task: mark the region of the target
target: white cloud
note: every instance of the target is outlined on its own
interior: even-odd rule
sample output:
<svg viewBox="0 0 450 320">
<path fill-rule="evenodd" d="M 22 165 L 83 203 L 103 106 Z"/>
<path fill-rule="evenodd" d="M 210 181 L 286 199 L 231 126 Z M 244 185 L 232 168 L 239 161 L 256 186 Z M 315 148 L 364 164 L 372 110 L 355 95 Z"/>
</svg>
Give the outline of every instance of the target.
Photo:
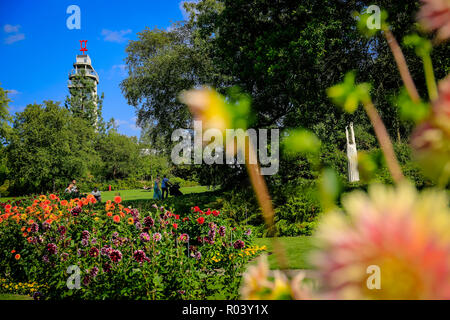
<svg viewBox="0 0 450 320">
<path fill-rule="evenodd" d="M 5 24 L 3 28 L 5 33 L 15 33 L 19 32 L 20 25 L 16 25 L 14 26 L 9 24 Z"/>
<path fill-rule="evenodd" d="M 109 42 L 123 43 L 124 42 L 128 40 L 129 39 L 124 36 L 132 32 L 131 28 L 126 30 L 115 31 L 104 29 L 101 31 L 101 35 L 105 38 L 102 40 Z"/>
<path fill-rule="evenodd" d="M 115 122 L 116 126 L 120 127 L 121 126 L 127 127 L 132 130 L 135 131 L 140 131 L 140 128 L 136 126 L 136 117 L 134 117 L 129 120 L 127 120 L 115 119 Z"/>
<path fill-rule="evenodd" d="M 113 73 L 117 71 L 118 71 L 121 76 L 125 76 L 127 73 L 126 71 L 127 65 L 123 64 L 118 64 L 120 65 L 113 65 L 112 67 L 112 71 Z"/>
<path fill-rule="evenodd" d="M 18 33 L 19 31 L 20 25 L 16 25 L 14 26 L 9 24 L 5 24 L 7 25 L 4 25 L 3 29 L 5 33 L 11 33 L 11 35 L 10 35 L 4 39 L 4 42 L 7 44 L 11 44 L 25 39 L 25 34 L 23 33 Z"/>
<path fill-rule="evenodd" d="M 99 69 L 99 73 L 103 74 L 103 78 L 109 80 L 118 79 L 118 78 L 122 79 L 127 76 L 127 65 L 125 64 L 118 64 L 114 65 L 109 69 L 105 71 Z"/>
<path fill-rule="evenodd" d="M 25 106 L 17 106 L 11 105 L 10 107 L 10 111 L 11 113 L 22 112 L 25 110 Z"/>
<path fill-rule="evenodd" d="M 7 89 L 8 96 L 11 96 L 16 95 L 22 93 L 18 91 L 19 90 L 11 89 Z"/>
<path fill-rule="evenodd" d="M 6 44 L 11 44 L 25 39 L 25 35 L 22 33 L 18 33 L 20 34 L 17 34 L 9 36 L 4 40 Z"/>
</svg>

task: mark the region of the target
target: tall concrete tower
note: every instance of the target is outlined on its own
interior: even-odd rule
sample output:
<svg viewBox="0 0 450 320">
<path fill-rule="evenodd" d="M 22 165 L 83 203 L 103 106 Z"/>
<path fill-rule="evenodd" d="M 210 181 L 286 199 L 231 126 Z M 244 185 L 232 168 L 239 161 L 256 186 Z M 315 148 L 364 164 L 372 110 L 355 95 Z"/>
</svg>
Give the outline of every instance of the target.
<svg viewBox="0 0 450 320">
<path fill-rule="evenodd" d="M 83 50 L 81 55 L 76 55 L 76 61 L 73 65 L 73 68 L 69 74 L 68 88 L 72 96 L 74 95 L 76 90 L 81 90 L 83 86 L 78 79 L 80 79 L 80 76 L 89 81 L 93 85 L 88 87 L 92 87 L 90 92 L 85 93 L 86 97 L 82 97 L 88 99 L 94 98 L 94 103 L 95 107 L 93 111 L 95 119 L 95 125 L 97 125 L 97 86 L 99 82 L 99 78 L 97 73 L 94 69 L 90 57 Z M 83 101 L 80 101 L 81 111 L 86 113 L 84 106 Z"/>
</svg>

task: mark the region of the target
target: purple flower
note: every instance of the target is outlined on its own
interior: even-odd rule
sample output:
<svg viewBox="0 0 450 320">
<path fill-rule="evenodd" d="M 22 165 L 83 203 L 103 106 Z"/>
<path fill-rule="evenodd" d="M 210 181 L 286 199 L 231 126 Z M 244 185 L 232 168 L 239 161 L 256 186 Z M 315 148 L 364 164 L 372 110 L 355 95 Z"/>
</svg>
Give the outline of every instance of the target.
<svg viewBox="0 0 450 320">
<path fill-rule="evenodd" d="M 252 231 L 250 228 L 248 229 L 247 230 L 244 234 L 247 236 L 250 236 L 252 232 Z"/>
<path fill-rule="evenodd" d="M 241 249 L 245 247 L 245 245 L 243 241 L 241 240 L 237 240 L 233 245 L 235 249 Z"/>
<path fill-rule="evenodd" d="M 47 246 L 47 250 L 49 254 L 56 254 L 57 252 L 57 248 L 56 244 L 52 243 L 49 243 Z"/>
<path fill-rule="evenodd" d="M 49 259 L 47 255 L 44 255 L 42 258 L 43 262 L 48 263 L 49 261 Z"/>
<path fill-rule="evenodd" d="M 184 233 L 180 235 L 179 239 L 183 242 L 187 242 L 189 239 L 189 235 L 185 233 Z"/>
<path fill-rule="evenodd" d="M 35 233 L 39 231 L 39 225 L 36 223 L 34 223 L 32 224 L 30 229 L 31 233 Z"/>
<path fill-rule="evenodd" d="M 90 275 L 86 275 L 83 279 L 83 284 L 84 286 L 88 286 L 90 284 L 91 280 L 91 279 Z"/>
<path fill-rule="evenodd" d="M 73 216 L 77 216 L 82 212 L 82 208 L 79 206 L 74 207 L 71 211 L 71 213 Z"/>
<path fill-rule="evenodd" d="M 81 241 L 81 243 L 84 247 L 88 246 L 89 242 L 86 238 L 83 238 Z"/>
<path fill-rule="evenodd" d="M 135 221 L 135 226 L 137 230 L 142 230 L 142 225 L 138 220 L 136 223 Z"/>
<path fill-rule="evenodd" d="M 149 260 L 146 256 L 145 252 L 141 250 L 136 250 L 133 255 L 133 257 L 137 262 L 142 263 L 145 261 L 149 261 Z"/>
<path fill-rule="evenodd" d="M 155 204 L 153 204 L 152 207 L 156 209 L 158 209 L 158 206 Z"/>
<path fill-rule="evenodd" d="M 208 237 L 210 241 L 214 241 L 216 232 L 215 231 L 214 229 L 210 229 L 208 232 Z"/>
<path fill-rule="evenodd" d="M 97 243 L 97 239 L 96 238 L 92 238 L 91 243 L 91 244 L 95 245 Z"/>
<path fill-rule="evenodd" d="M 154 219 L 149 216 L 147 217 L 145 217 L 143 221 L 145 226 L 149 228 L 150 228 L 154 226 Z"/>
<path fill-rule="evenodd" d="M 201 252 L 200 251 L 196 251 L 198 252 L 195 252 L 194 257 L 196 260 L 201 260 L 202 258 Z"/>
<path fill-rule="evenodd" d="M 110 259 L 114 262 L 119 262 L 122 258 L 122 253 L 118 250 L 111 250 L 110 255 Z"/>
<path fill-rule="evenodd" d="M 95 266 L 91 269 L 90 274 L 90 275 L 93 279 L 94 278 L 97 276 L 99 269 L 97 266 Z"/>
<path fill-rule="evenodd" d="M 140 234 L 140 240 L 144 242 L 146 242 L 150 241 L 150 237 L 148 233 L 144 232 Z"/>
<path fill-rule="evenodd" d="M 131 216 L 135 219 L 133 220 L 139 220 L 140 215 L 137 209 L 132 209 L 130 212 Z"/>
<path fill-rule="evenodd" d="M 112 249 L 110 246 L 105 245 L 105 247 L 104 245 L 101 249 L 101 255 L 105 256 L 109 256 L 110 253 Z"/>
<path fill-rule="evenodd" d="M 86 253 L 84 250 L 80 249 L 78 249 L 77 252 L 78 256 L 83 257 L 87 254 Z"/>
<path fill-rule="evenodd" d="M 33 294 L 33 299 L 36 300 L 41 300 L 43 296 L 41 292 L 38 291 Z"/>
<path fill-rule="evenodd" d="M 88 240 L 90 236 L 90 235 L 89 231 L 85 230 L 82 232 L 81 238 L 82 236 L 82 239 L 86 239 Z"/>
<path fill-rule="evenodd" d="M 103 272 L 107 273 L 111 271 L 112 267 L 110 263 L 106 262 L 105 264 L 104 262 L 102 269 L 103 267 Z"/>
<path fill-rule="evenodd" d="M 89 252 L 89 255 L 92 257 L 96 257 L 99 255 L 99 251 L 98 248 L 94 247 L 92 247 Z"/>
<path fill-rule="evenodd" d="M 113 240 L 114 239 L 118 237 L 119 236 L 118 232 L 114 232 L 112 235 Z"/>
<path fill-rule="evenodd" d="M 58 231 L 62 237 L 63 236 L 64 236 L 67 230 L 68 229 L 64 226 L 62 225 L 58 227 Z"/>
<path fill-rule="evenodd" d="M 219 229 L 219 235 L 223 237 L 224 235 L 225 237 L 226 228 L 225 226 L 221 226 Z"/>
<path fill-rule="evenodd" d="M 161 240 L 161 234 L 159 233 L 154 233 L 153 236 L 153 240 L 157 242 Z"/>
<path fill-rule="evenodd" d="M 50 229 L 50 225 L 49 223 L 45 221 L 45 222 L 42 223 L 42 227 L 44 231 L 48 230 Z"/>
</svg>

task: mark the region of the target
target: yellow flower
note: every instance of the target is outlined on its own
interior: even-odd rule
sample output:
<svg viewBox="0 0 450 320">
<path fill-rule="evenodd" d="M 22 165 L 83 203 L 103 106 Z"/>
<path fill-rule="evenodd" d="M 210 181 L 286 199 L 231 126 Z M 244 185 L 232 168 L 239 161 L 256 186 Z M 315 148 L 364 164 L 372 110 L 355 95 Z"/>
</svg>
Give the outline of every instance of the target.
<svg viewBox="0 0 450 320">
<path fill-rule="evenodd" d="M 181 100 L 183 103 L 187 104 L 190 110 L 196 119 L 202 121 L 203 130 L 214 128 L 223 132 L 227 129 L 232 129 L 231 117 L 226 107 L 226 103 L 223 97 L 218 94 L 215 90 L 207 87 L 200 89 L 192 90 L 182 93 Z"/>
<path fill-rule="evenodd" d="M 305 275 L 302 271 L 296 275 L 292 281 L 289 281 L 285 275 L 278 270 L 273 271 L 273 278 L 269 277 L 269 267 L 267 257 L 267 255 L 263 255 L 258 259 L 258 263 L 256 265 L 250 266 L 243 276 L 243 285 L 241 288 L 241 298 L 247 300 L 269 300 L 292 299 L 312 299 L 313 297 L 311 287 L 304 284 L 303 281 Z"/>
</svg>

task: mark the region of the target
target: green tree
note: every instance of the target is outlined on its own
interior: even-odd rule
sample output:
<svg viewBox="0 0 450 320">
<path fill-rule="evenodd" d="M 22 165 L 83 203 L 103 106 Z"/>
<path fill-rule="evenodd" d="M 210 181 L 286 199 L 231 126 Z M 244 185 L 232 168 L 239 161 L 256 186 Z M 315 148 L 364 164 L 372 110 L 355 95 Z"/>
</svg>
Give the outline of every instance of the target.
<svg viewBox="0 0 450 320">
<path fill-rule="evenodd" d="M 94 80 L 85 75 L 85 71 L 83 70 L 73 76 L 69 89 L 70 93 L 66 98 L 65 105 L 68 110 L 70 110 L 73 115 L 84 119 L 94 126 L 101 130 L 105 129 L 104 128 L 102 113 L 103 101 L 104 95 L 98 96 L 96 93 Z"/>
<path fill-rule="evenodd" d="M 45 101 L 43 105 L 35 104 L 28 105 L 23 112 L 17 113 L 13 123 L 13 130 L 7 150 L 8 161 L 10 165 L 10 176 L 14 178 L 14 188 L 16 193 L 44 192 L 63 188 L 71 179 L 85 176 L 94 162 L 98 161 L 94 148 L 95 136 L 94 128 L 85 120 L 71 115 L 69 111 L 53 101 Z"/>
<path fill-rule="evenodd" d="M 326 96 L 326 89 L 341 81 L 347 70 L 357 69 L 357 82 L 369 82 L 373 84 L 372 96 L 379 112 L 391 135 L 400 141 L 406 140 L 413 125 L 400 119 L 394 95 L 403 86 L 389 48 L 381 35 L 368 39 L 359 32 L 354 12 L 363 12 L 372 2 L 365 1 L 310 0 L 306 1 L 234 0 L 201 0 L 185 4 L 190 17 L 185 21 L 174 25 L 170 31 L 145 29 L 127 48 L 129 75 L 122 83 L 122 89 L 129 103 L 136 107 L 140 124 L 151 123 L 155 130 L 151 131 L 151 137 L 162 136 L 167 143 L 174 128 L 190 128 L 191 117 L 177 99 L 180 91 L 203 84 L 210 84 L 224 94 L 228 88 L 237 85 L 252 96 L 252 108 L 256 116 L 252 127 L 289 129 L 300 126 L 311 130 L 328 145 L 329 153 L 342 153 L 345 149 L 345 126 L 354 121 L 359 148 L 370 150 L 377 146 L 373 130 L 362 108 L 350 115 L 336 108 Z M 392 31 L 399 41 L 414 30 L 414 20 L 421 1 L 415 0 L 396 2 L 384 0 L 376 4 L 388 12 Z M 442 78 L 450 68 L 449 43 L 436 47 L 433 53 L 437 78 Z M 421 62 L 415 55 L 413 50 L 405 50 L 405 56 L 420 92 L 425 98 L 426 89 Z M 211 177 L 220 173 L 221 169 L 209 169 Z M 294 164 L 283 163 L 289 167 Z M 235 177 L 229 174 L 225 177 Z"/>
<path fill-rule="evenodd" d="M 113 180 L 125 178 L 135 175 L 137 171 L 140 152 L 136 137 L 131 137 L 120 134 L 114 129 L 110 129 L 109 131 L 100 137 L 97 147 L 98 152 L 102 161 L 102 177 L 108 180 Z"/>
<path fill-rule="evenodd" d="M 9 109 L 8 104 L 11 100 L 8 97 L 7 91 L 0 87 L 0 146 L 2 146 L 5 142 L 7 138 L 7 135 L 10 130 L 10 127 L 8 123 L 11 119 L 11 117 L 9 113 Z"/>
<path fill-rule="evenodd" d="M 211 76 L 215 74 L 214 67 L 209 61 L 204 48 L 188 25 L 177 24 L 169 31 L 158 29 L 151 30 L 147 28 L 138 34 L 139 41 L 130 41 L 126 49 L 128 55 L 126 60 L 129 70 L 129 77 L 122 81 L 121 88 L 129 104 L 137 108 L 137 122 L 140 127 L 151 126 L 152 130 L 146 131 L 154 143 L 158 138 L 162 138 L 165 144 L 169 143 L 172 131 L 178 128 L 187 128 L 191 126 L 191 117 L 185 106 L 178 100 L 178 96 L 181 91 L 203 84 L 211 83 Z"/>
</svg>

